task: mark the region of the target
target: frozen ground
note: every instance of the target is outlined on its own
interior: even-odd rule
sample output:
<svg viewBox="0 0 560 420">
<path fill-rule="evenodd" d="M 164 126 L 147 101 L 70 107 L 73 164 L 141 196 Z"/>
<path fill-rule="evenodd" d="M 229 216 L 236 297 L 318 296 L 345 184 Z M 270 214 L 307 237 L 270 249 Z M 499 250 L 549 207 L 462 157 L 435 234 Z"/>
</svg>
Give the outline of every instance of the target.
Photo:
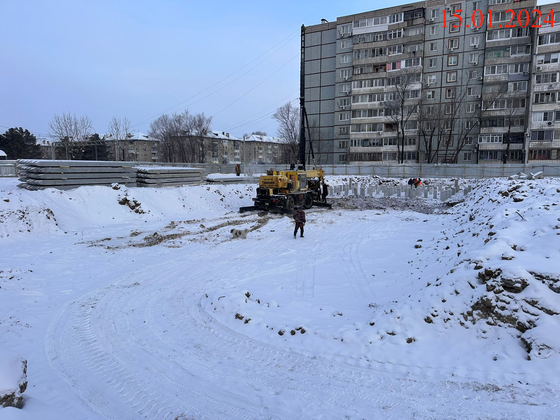
<svg viewBox="0 0 560 420">
<path fill-rule="evenodd" d="M 24 409 L 0 408 L 0 419 L 539 419 L 558 419 L 560 278 L 560 179 L 479 181 L 464 202 L 451 208 L 431 200 L 335 198 L 334 210 L 314 209 L 308 211 L 305 238 L 292 239 L 293 224 L 287 216 L 238 213 L 237 207 L 251 205 L 254 185 L 210 185 L 163 189 L 87 187 L 66 191 L 28 191 L 17 189 L 15 180 L 0 178 L 0 335 L 5 351 L 28 360 L 28 384 Z M 249 228 L 247 240 L 231 240 L 231 228 Z M 396 182 L 365 177 L 352 180 L 361 183 Z M 328 184 L 347 183 L 347 177 L 331 177 Z"/>
</svg>

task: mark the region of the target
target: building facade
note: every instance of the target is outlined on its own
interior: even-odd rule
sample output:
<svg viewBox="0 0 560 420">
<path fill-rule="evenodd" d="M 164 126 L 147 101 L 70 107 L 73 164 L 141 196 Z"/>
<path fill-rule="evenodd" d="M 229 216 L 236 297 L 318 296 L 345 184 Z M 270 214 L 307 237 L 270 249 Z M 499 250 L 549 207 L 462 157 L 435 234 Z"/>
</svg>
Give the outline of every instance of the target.
<svg viewBox="0 0 560 420">
<path fill-rule="evenodd" d="M 256 135 L 247 136 L 240 138 L 225 132 L 210 131 L 203 138 L 189 138 L 186 136 L 177 136 L 174 140 L 179 144 L 187 145 L 187 150 L 190 143 L 194 143 L 194 147 L 200 153 L 194 154 L 199 157 L 190 159 L 194 163 L 204 163 L 227 164 L 233 163 L 260 164 L 270 164 L 283 163 L 285 154 L 284 149 L 289 146 L 281 139 L 276 137 Z"/>
<path fill-rule="evenodd" d="M 302 28 L 302 89 L 316 156 L 319 164 L 420 162 L 437 163 L 526 163 L 537 160 L 560 162 L 560 84 L 559 80 L 560 24 L 553 21 L 560 11 L 560 4 L 537 6 L 535 0 L 488 0 L 456 2 L 441 0 L 431 0 L 341 17 L 335 21 Z"/>
</svg>

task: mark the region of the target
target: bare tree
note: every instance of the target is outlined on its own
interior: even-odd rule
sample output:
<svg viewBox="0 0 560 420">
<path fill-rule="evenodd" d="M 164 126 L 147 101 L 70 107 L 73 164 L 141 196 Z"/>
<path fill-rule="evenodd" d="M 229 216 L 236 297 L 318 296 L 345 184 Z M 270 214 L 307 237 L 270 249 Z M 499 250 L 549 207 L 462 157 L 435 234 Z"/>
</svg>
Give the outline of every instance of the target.
<svg viewBox="0 0 560 420">
<path fill-rule="evenodd" d="M 300 111 L 299 107 L 294 107 L 290 101 L 277 110 L 273 115 L 273 117 L 279 124 L 277 132 L 278 136 L 287 144 L 284 154 L 284 161 L 287 163 L 294 163 L 298 161 L 298 157 L 300 121 Z"/>
<path fill-rule="evenodd" d="M 420 128 L 420 132 L 423 142 L 427 163 L 436 163 L 441 159 L 447 163 L 457 163 L 460 154 L 469 143 L 469 139 L 480 124 L 482 118 L 503 94 L 502 89 L 485 95 L 481 106 L 480 100 L 473 99 L 468 95 L 474 87 L 471 78 L 468 78 L 466 83 L 456 87 L 449 87 L 444 91 L 445 99 L 430 105 L 429 100 L 425 100 L 422 109 Z"/>
<path fill-rule="evenodd" d="M 115 141 L 115 160 L 119 160 L 121 159 L 120 155 L 122 151 L 122 160 L 125 160 L 125 146 L 123 142 L 125 140 L 129 137 L 130 133 L 130 121 L 126 118 L 121 119 L 116 117 L 113 117 L 110 122 L 108 128 L 109 138 Z M 119 147 L 119 143 L 121 143 L 122 147 Z"/>
<path fill-rule="evenodd" d="M 441 103 L 429 104 L 427 103 L 421 107 L 421 120 L 419 124 L 419 132 L 423 142 L 426 162 L 431 163 L 437 162 L 437 157 L 441 146 L 443 129 L 444 129 L 444 120 L 443 107 Z"/>
<path fill-rule="evenodd" d="M 163 160 L 169 162 L 175 162 L 177 149 L 173 137 L 180 135 L 180 124 L 177 124 L 177 115 L 171 116 L 164 114 L 159 117 L 150 124 L 149 136 L 154 138 L 160 141 L 160 146 Z"/>
<path fill-rule="evenodd" d="M 94 130 L 92 121 L 85 115 L 78 118 L 74 115 L 67 113 L 68 114 L 55 115 L 49 123 L 49 136 L 63 143 L 66 150 L 66 159 L 73 159 L 75 155 L 75 143 L 88 140 L 93 133 Z"/>
<path fill-rule="evenodd" d="M 388 86 L 390 88 L 386 94 L 385 107 L 385 115 L 388 122 L 385 126 L 388 131 L 394 131 L 397 136 L 397 159 L 399 163 L 404 163 L 405 157 L 404 151 L 406 135 L 406 130 L 409 129 L 409 122 L 414 121 L 418 114 L 422 99 L 421 96 L 421 75 L 414 67 L 403 69 L 403 70 L 395 75 Z"/>
</svg>

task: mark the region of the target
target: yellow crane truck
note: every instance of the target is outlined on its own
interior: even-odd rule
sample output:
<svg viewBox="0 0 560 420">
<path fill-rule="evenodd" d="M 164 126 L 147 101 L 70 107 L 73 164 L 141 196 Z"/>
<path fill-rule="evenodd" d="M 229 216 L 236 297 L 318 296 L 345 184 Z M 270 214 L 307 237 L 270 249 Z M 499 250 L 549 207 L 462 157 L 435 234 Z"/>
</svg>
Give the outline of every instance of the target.
<svg viewBox="0 0 560 420">
<path fill-rule="evenodd" d="M 251 210 L 258 210 L 282 212 L 289 213 L 293 210 L 295 206 L 301 206 L 306 209 L 310 209 L 313 205 L 325 207 L 329 207 L 331 205 L 321 202 L 321 186 L 324 181 L 324 172 L 322 169 L 304 170 L 282 170 L 278 171 L 270 169 L 266 175 L 260 176 L 259 183 L 254 200 L 254 206 L 240 208 L 240 212 Z"/>
</svg>

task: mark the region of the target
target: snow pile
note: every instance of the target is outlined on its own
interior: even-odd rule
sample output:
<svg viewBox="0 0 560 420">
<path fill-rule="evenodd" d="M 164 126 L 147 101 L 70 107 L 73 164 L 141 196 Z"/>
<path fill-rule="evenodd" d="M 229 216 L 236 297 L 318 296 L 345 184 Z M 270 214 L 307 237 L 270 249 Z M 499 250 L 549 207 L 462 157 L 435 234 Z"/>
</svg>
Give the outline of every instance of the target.
<svg viewBox="0 0 560 420">
<path fill-rule="evenodd" d="M 463 326 L 470 325 L 489 330 L 498 326 L 506 327 L 512 336 L 519 338 L 527 352 L 527 358 L 546 358 L 560 351 L 560 325 L 557 318 L 560 313 L 560 267 L 557 262 L 560 255 L 560 192 L 558 180 L 549 179 L 541 181 L 513 180 L 486 181 L 477 186 L 465 202 L 455 207 L 450 213 L 456 217 L 457 226 L 444 232 L 445 236 L 440 238 L 424 252 L 437 254 L 444 250 L 453 268 L 436 279 L 430 287 L 438 287 L 449 296 L 445 305 L 434 305 L 434 316 L 428 315 L 430 322 L 445 323 L 454 318 Z M 471 297 L 466 303 L 454 289 L 461 286 Z M 454 315 L 450 315 L 449 307 L 453 307 Z"/>
<path fill-rule="evenodd" d="M 27 387 L 27 361 L 18 356 L 4 350 L 0 350 L 0 407 L 14 407 L 21 408 L 23 405 L 23 394 Z"/>
<path fill-rule="evenodd" d="M 105 229 L 110 227 L 129 226 L 142 222 L 155 221 L 171 217 L 181 218 L 212 217 L 228 212 L 237 211 L 240 206 L 251 205 L 255 189 L 253 185 L 212 185 L 188 186 L 172 188 L 130 188 L 116 184 L 112 187 L 94 186 L 65 190 L 48 189 L 39 191 L 28 191 L 15 188 L 10 181 L 5 179 L 0 190 L 0 238 L 27 240 L 40 236 L 82 232 L 89 229 Z"/>
</svg>

